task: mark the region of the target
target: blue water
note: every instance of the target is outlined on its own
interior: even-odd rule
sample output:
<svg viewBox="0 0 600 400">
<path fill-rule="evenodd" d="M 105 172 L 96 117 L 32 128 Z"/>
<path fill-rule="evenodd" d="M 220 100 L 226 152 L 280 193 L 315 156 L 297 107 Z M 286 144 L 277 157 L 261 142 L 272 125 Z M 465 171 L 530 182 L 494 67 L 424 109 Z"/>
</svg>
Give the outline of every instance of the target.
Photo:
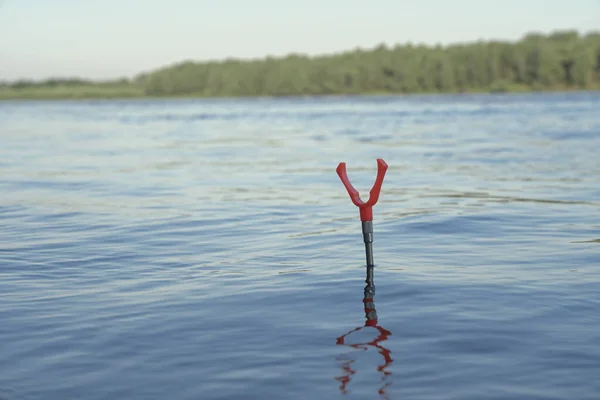
<svg viewBox="0 0 600 400">
<path fill-rule="evenodd" d="M 341 98 L 102 101 L 78 102 L 0 102 L 0 398 L 4 400 L 71 399 L 377 399 L 599 399 L 600 387 L 600 93 L 478 95 Z M 377 327 L 366 326 L 363 303 L 364 253 L 359 217 L 334 169 L 345 160 L 350 178 L 362 195 L 367 198 L 380 156 L 389 166 L 379 202 L 374 209 L 374 240 Z"/>
</svg>

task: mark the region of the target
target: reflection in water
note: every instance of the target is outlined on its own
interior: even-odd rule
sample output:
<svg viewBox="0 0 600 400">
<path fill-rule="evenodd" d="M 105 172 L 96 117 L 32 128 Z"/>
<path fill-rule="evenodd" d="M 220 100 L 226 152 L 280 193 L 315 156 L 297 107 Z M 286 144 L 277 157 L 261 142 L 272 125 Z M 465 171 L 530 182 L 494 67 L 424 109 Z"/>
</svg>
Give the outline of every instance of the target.
<svg viewBox="0 0 600 400">
<path fill-rule="evenodd" d="M 383 374 L 382 378 L 383 384 L 378 391 L 379 395 L 383 398 L 387 398 L 386 393 L 386 389 L 392 383 L 388 380 L 391 373 L 385 369 L 394 361 L 391 357 L 391 351 L 380 343 L 386 341 L 391 332 L 378 325 L 378 318 L 374 304 L 375 288 L 373 280 L 373 267 L 367 267 L 367 276 L 363 299 L 366 320 L 364 326 L 358 327 L 343 335 L 337 338 L 336 345 L 342 345 L 349 346 L 357 350 L 367 351 L 371 348 L 376 348 L 378 353 L 383 357 L 383 363 L 377 366 L 377 371 Z M 340 382 L 340 391 L 344 394 L 348 393 L 347 386 L 357 370 L 352 368 L 357 359 L 351 357 L 344 360 L 342 364 L 343 374 L 335 378 Z M 378 330 L 377 335 L 374 339 L 364 342 L 350 344 L 346 342 L 347 336 L 364 328 L 365 327 L 373 327 Z"/>
</svg>

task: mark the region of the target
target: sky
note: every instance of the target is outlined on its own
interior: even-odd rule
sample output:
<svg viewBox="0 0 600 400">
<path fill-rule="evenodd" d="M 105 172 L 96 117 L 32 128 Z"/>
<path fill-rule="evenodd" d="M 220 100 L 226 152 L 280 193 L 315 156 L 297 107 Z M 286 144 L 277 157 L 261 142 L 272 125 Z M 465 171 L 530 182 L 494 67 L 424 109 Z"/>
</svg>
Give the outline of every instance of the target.
<svg viewBox="0 0 600 400">
<path fill-rule="evenodd" d="M 355 0 L 125 0 L 0 0 L 0 80 L 41 79 L 52 77 L 79 77 L 89 79 L 131 78 L 139 73 L 186 60 L 206 61 L 227 58 L 261 58 L 268 55 L 279 56 L 291 53 L 320 54 L 351 50 L 357 47 L 370 48 L 382 43 L 392 45 L 409 42 L 426 44 L 468 42 L 483 39 L 517 40 L 530 31 L 546 33 L 556 30 L 575 29 L 583 33 L 600 29 L 600 0 Z"/>
</svg>

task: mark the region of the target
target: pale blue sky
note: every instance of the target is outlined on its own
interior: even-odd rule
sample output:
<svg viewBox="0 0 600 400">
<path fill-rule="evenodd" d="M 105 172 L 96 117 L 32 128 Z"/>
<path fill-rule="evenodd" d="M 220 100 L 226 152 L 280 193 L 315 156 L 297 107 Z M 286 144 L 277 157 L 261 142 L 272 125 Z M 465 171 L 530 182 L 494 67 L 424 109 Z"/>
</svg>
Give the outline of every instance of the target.
<svg viewBox="0 0 600 400">
<path fill-rule="evenodd" d="M 77 76 L 87 78 L 131 77 L 140 72 L 188 59 L 200 60 L 219 59 L 231 56 L 244 58 L 300 52 L 312 54 L 341 51 L 358 47 L 371 47 L 383 42 L 391 45 L 408 41 L 432 44 L 471 41 L 482 38 L 517 39 L 529 31 L 548 32 L 557 29 L 576 29 L 585 32 L 600 28 L 600 0 L 373 0 L 309 0 L 297 1 L 273 0 L 0 0 L 0 80 L 23 78 L 39 79 L 54 76 Z"/>
</svg>

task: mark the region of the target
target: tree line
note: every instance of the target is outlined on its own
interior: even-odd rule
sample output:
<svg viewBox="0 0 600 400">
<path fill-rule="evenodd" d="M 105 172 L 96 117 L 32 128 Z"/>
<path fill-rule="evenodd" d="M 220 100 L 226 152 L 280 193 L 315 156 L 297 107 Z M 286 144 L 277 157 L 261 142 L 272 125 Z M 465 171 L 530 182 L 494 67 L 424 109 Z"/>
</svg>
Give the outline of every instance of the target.
<svg viewBox="0 0 600 400">
<path fill-rule="evenodd" d="M 549 34 L 529 33 L 516 42 L 498 41 L 482 41 L 444 46 L 401 44 L 391 47 L 383 44 L 371 49 L 359 49 L 331 55 L 309 56 L 300 54 L 251 60 L 228 59 L 223 61 L 203 62 L 186 61 L 142 74 L 131 80 L 120 80 L 109 84 L 119 86 L 137 86 L 145 96 L 275 96 L 378 93 L 397 93 L 530 90 L 561 89 L 600 89 L 600 31 L 582 35 L 575 31 L 557 31 Z M 14 89 L 38 85 L 89 85 L 94 83 L 74 79 L 62 81 L 56 79 L 40 83 L 20 82 L 4 85 Z"/>
</svg>

